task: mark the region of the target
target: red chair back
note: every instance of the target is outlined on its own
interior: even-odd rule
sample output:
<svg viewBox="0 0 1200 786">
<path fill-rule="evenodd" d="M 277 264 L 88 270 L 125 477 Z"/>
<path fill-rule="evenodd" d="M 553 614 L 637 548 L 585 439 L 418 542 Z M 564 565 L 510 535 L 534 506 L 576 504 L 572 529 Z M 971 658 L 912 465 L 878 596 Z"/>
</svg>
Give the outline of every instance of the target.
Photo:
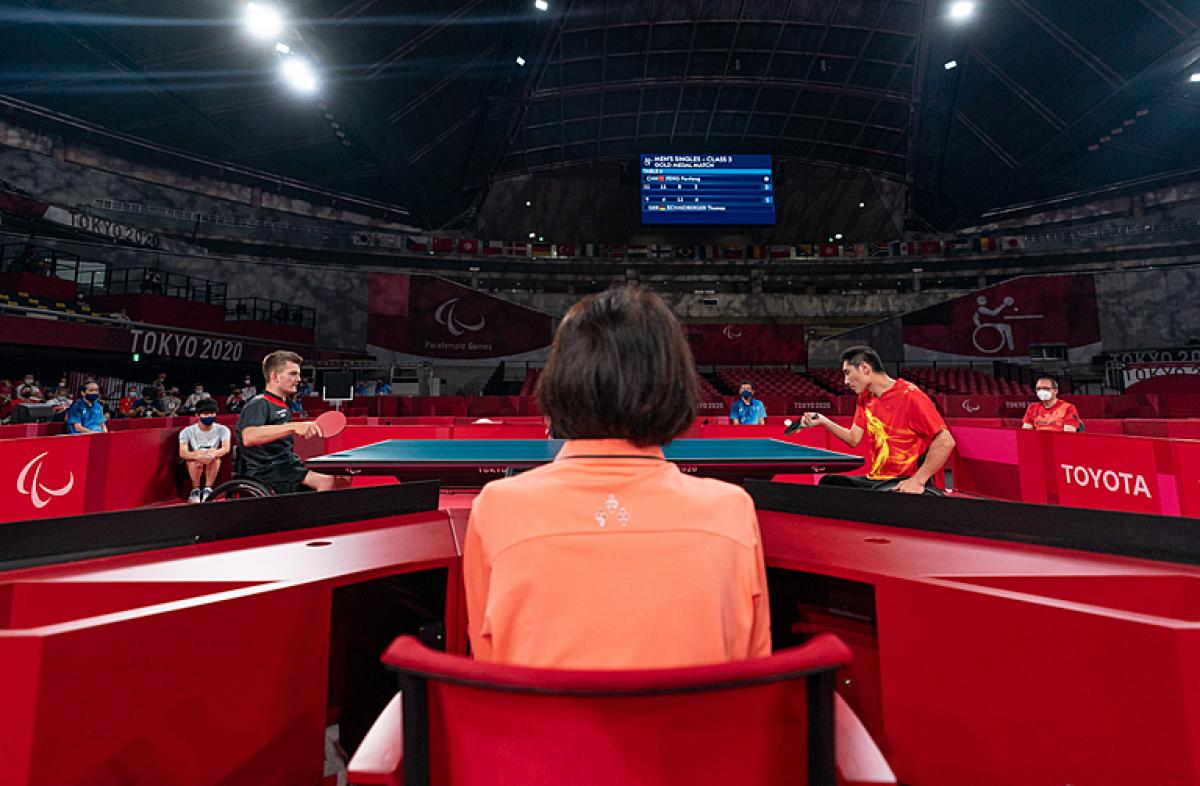
<svg viewBox="0 0 1200 786">
<path fill-rule="evenodd" d="M 834 636 L 824 634 L 797 648 L 779 652 L 768 658 L 688 668 L 639 671 L 561 671 L 489 664 L 429 650 L 411 637 L 398 638 L 383 656 L 383 662 L 400 674 L 403 726 L 403 783 L 407 786 L 498 786 L 502 784 L 596 786 L 661 786 L 672 783 L 693 786 L 779 786 L 783 784 L 834 785 L 833 671 L 851 660 L 848 648 Z"/>
</svg>

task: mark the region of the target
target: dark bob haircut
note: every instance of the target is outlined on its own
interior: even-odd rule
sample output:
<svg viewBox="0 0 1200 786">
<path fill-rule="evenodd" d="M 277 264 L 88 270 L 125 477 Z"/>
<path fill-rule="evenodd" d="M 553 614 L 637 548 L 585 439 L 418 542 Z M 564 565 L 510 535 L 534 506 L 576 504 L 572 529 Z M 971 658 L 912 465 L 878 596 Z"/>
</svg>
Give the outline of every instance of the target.
<svg viewBox="0 0 1200 786">
<path fill-rule="evenodd" d="M 585 297 L 568 311 L 554 337 L 547 365 L 537 384 L 537 395 L 542 411 L 548 417 L 554 437 L 570 439 L 622 438 L 640 447 L 662 445 L 681 435 L 692 423 L 697 415 L 698 387 L 696 367 L 681 326 L 664 301 L 649 289 L 630 285 Z"/>
</svg>

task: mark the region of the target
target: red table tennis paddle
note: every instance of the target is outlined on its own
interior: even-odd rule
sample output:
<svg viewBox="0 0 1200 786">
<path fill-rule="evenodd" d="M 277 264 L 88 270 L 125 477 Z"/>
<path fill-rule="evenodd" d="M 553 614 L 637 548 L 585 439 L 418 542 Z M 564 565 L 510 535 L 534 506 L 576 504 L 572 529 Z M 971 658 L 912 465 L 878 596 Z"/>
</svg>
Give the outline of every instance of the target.
<svg viewBox="0 0 1200 786">
<path fill-rule="evenodd" d="M 320 429 L 321 435 L 325 438 L 330 438 L 335 437 L 343 431 L 347 423 L 347 418 L 341 411 L 335 410 L 330 410 L 316 417 L 315 421 Z"/>
</svg>

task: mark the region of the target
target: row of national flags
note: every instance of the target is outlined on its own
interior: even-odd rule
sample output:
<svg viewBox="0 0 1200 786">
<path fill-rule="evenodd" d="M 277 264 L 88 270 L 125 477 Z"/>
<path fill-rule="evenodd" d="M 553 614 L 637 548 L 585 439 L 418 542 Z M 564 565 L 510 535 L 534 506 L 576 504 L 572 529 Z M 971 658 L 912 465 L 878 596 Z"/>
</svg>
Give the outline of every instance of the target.
<svg viewBox="0 0 1200 786">
<path fill-rule="evenodd" d="M 934 257 L 1021 251 L 1027 249 L 1024 236 L 981 236 L 969 238 L 937 239 L 862 243 L 745 244 L 612 244 L 485 240 L 359 231 L 351 236 L 354 246 L 401 250 L 409 253 L 454 254 L 469 256 L 517 258 L 572 258 L 638 260 L 715 260 L 843 258 Z"/>
</svg>

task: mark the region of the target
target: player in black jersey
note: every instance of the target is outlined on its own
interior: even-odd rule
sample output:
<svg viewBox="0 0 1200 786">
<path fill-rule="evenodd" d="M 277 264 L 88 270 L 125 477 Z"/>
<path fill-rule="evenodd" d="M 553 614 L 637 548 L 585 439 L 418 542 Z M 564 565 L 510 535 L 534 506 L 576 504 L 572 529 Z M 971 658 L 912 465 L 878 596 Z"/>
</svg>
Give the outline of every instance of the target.
<svg viewBox="0 0 1200 786">
<path fill-rule="evenodd" d="M 292 423 L 288 399 L 296 394 L 299 385 L 301 356 L 291 351 L 277 351 L 265 356 L 262 366 L 266 389 L 244 405 L 235 428 L 237 438 L 242 446 L 242 473 L 269 486 L 277 493 L 290 493 L 306 488 L 319 491 L 325 491 L 349 486 L 350 476 L 335 476 L 309 471 L 294 450 L 294 437 L 308 438 L 321 436 L 320 429 L 314 421 Z"/>
</svg>

